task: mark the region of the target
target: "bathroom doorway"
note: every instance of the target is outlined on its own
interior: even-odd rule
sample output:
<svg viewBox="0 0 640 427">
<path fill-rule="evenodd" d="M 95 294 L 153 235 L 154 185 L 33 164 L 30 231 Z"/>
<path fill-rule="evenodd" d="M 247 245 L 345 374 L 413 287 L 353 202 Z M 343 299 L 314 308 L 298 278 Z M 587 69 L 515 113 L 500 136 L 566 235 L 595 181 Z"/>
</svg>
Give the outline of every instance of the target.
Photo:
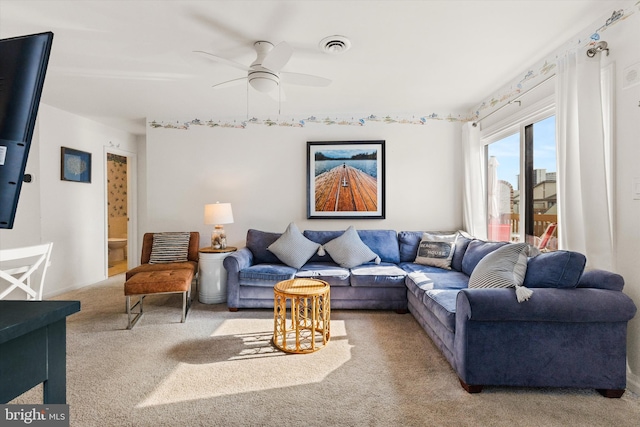
<svg viewBox="0 0 640 427">
<path fill-rule="evenodd" d="M 130 256 L 135 256 L 135 225 L 132 220 L 135 216 L 135 163 L 135 154 L 110 148 L 105 153 L 105 173 L 106 193 L 105 197 L 106 215 L 106 230 L 107 278 L 125 272 L 131 267 Z"/>
</svg>

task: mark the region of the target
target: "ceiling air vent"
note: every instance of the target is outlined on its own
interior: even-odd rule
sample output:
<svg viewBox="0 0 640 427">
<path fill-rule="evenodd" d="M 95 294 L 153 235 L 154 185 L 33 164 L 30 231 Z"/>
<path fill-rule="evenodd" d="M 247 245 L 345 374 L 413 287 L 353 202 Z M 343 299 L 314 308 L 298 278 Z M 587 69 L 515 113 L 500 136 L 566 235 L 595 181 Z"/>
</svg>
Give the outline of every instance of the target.
<svg viewBox="0 0 640 427">
<path fill-rule="evenodd" d="M 340 54 L 345 52 L 351 48 L 351 42 L 345 37 L 336 35 L 332 36 L 326 37 L 320 41 L 319 46 L 322 51 L 326 53 L 333 54 Z"/>
</svg>

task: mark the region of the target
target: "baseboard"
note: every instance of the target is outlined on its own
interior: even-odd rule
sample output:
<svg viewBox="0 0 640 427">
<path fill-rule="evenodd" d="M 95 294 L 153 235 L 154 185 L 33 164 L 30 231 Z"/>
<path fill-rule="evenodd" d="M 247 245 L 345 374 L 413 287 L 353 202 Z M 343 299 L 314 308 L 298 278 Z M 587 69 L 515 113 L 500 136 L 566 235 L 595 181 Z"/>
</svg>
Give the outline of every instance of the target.
<svg viewBox="0 0 640 427">
<path fill-rule="evenodd" d="M 627 365 L 627 390 L 639 395 L 640 395 L 640 376 L 633 374 Z"/>
</svg>

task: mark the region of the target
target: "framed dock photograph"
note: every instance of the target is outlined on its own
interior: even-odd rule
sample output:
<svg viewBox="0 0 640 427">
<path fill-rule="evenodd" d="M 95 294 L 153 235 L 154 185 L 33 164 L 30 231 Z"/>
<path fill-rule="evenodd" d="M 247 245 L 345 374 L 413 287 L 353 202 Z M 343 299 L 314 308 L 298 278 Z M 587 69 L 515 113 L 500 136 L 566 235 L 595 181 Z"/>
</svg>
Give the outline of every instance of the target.
<svg viewBox="0 0 640 427">
<path fill-rule="evenodd" d="M 312 219 L 384 219 L 385 167 L 384 140 L 370 141 L 307 142 L 307 218 Z"/>
</svg>

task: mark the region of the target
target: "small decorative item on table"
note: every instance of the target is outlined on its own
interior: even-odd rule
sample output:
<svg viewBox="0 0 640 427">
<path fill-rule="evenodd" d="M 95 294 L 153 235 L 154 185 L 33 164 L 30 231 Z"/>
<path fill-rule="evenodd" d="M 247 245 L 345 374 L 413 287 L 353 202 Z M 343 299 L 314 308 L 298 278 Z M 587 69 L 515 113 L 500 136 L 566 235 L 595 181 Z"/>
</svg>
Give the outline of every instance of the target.
<svg viewBox="0 0 640 427">
<path fill-rule="evenodd" d="M 326 346 L 330 338 L 330 287 L 328 283 L 317 279 L 306 279 L 297 278 L 277 283 L 274 288 L 274 330 L 273 343 L 278 349 L 290 353 L 309 353 L 314 352 Z M 290 318 L 287 322 L 287 300 L 290 300 Z"/>
</svg>

